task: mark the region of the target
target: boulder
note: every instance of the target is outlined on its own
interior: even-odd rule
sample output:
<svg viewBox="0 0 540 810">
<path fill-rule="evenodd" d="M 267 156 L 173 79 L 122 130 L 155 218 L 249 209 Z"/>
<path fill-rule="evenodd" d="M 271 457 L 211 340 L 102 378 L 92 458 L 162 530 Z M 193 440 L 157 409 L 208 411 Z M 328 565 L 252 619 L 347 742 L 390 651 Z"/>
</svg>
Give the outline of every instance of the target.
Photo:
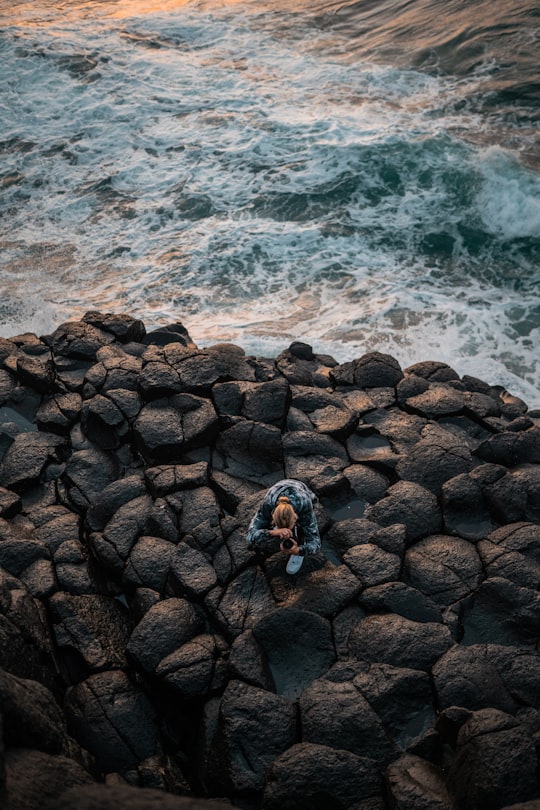
<svg viewBox="0 0 540 810">
<path fill-rule="evenodd" d="M 62 447 L 66 442 L 63 438 L 52 433 L 30 432 L 17 434 L 5 454 L 0 467 L 0 485 L 20 492 L 28 489 L 39 481 L 48 463 L 59 461 Z"/>
<path fill-rule="evenodd" d="M 526 588 L 537 589 L 540 583 L 540 526 L 532 523 L 520 522 L 499 528 L 478 544 L 478 551 L 488 577 L 502 577 Z"/>
<path fill-rule="evenodd" d="M 281 576 L 273 575 L 271 582 L 272 592 L 277 603 L 289 607 L 312 612 L 323 616 L 332 617 L 353 601 L 361 591 L 362 587 L 361 583 L 346 565 L 337 565 L 327 562 L 321 567 L 313 556 L 306 559 L 300 572 L 296 574 L 293 581 L 284 572 L 283 554 L 278 554 L 279 559 L 278 564 Z"/>
<path fill-rule="evenodd" d="M 389 614 L 368 616 L 362 620 L 352 629 L 349 639 L 349 647 L 351 655 L 358 660 L 390 664 L 394 666 L 429 671 L 433 665 L 453 644 L 449 629 L 442 624 L 431 622 L 415 622 L 398 615 Z"/>
<path fill-rule="evenodd" d="M 468 646 L 456 645 L 443 655 L 433 668 L 433 677 L 438 706 L 443 710 L 452 706 L 460 706 L 473 710 L 493 707 L 512 714 L 516 713 L 519 706 L 531 706 L 536 709 L 540 709 L 540 698 L 537 687 L 540 676 L 540 653 L 534 650 L 503 645 L 481 643 Z"/>
<path fill-rule="evenodd" d="M 377 793 L 380 788 L 381 779 L 371 758 L 358 756 L 348 751 L 327 746 L 303 742 L 294 745 L 274 760 L 269 770 L 263 796 L 262 810 L 326 810 L 326 808 L 346 808 L 361 807 L 360 801 Z"/>
<path fill-rule="evenodd" d="M 299 702 L 303 742 L 347 750 L 358 756 L 374 760 L 376 770 L 380 770 L 396 756 L 397 749 L 389 737 L 380 718 L 355 686 L 347 681 L 335 682 L 322 678 L 317 680 L 304 690 Z"/>
<path fill-rule="evenodd" d="M 99 349 L 114 342 L 115 336 L 107 331 L 82 321 L 75 321 L 62 324 L 51 335 L 44 338 L 54 354 L 69 358 L 87 360 L 95 360 Z"/>
<path fill-rule="evenodd" d="M 62 479 L 67 489 L 70 502 L 80 511 L 84 511 L 95 502 L 108 485 L 116 481 L 119 474 L 118 462 L 109 454 L 97 448 L 93 448 L 74 451 L 67 463 Z"/>
<path fill-rule="evenodd" d="M 401 757 L 389 766 L 385 774 L 385 781 L 391 807 L 401 810 L 453 810 L 454 804 L 447 789 L 442 771 L 435 765 L 417 756 L 408 754 Z"/>
<path fill-rule="evenodd" d="M 294 703 L 286 698 L 238 681 L 230 681 L 220 701 L 217 726 L 208 747 L 208 762 L 206 778 L 213 788 L 213 792 L 220 790 L 242 793 L 260 791 L 264 788 L 266 774 L 273 761 L 296 742 L 296 711 Z"/>
<path fill-rule="evenodd" d="M 36 414 L 36 422 L 40 431 L 48 432 L 60 435 L 67 435 L 79 417 L 82 401 L 80 394 L 73 392 L 69 392 L 64 394 L 57 394 L 43 400 Z"/>
<path fill-rule="evenodd" d="M 373 351 L 351 362 L 335 366 L 329 374 L 337 386 L 353 385 L 359 388 L 374 388 L 386 386 L 392 387 L 397 385 L 403 377 L 403 373 L 397 361 L 392 356 Z"/>
<path fill-rule="evenodd" d="M 125 610 L 116 599 L 99 594 L 90 594 L 79 596 L 57 593 L 49 601 L 53 622 L 54 635 L 60 651 L 68 650 L 82 659 L 90 672 L 125 666 L 124 650 L 129 637 L 131 628 Z"/>
<path fill-rule="evenodd" d="M 330 623 L 322 617 L 308 611 L 291 608 L 282 608 L 256 622 L 253 628 L 253 634 L 264 654 L 270 669 L 277 694 L 293 699 L 299 696 L 307 686 L 326 672 L 335 660 L 335 654 Z"/>
<path fill-rule="evenodd" d="M 131 634 L 125 652 L 138 668 L 147 673 L 153 673 L 162 660 L 203 631 L 204 623 L 201 616 L 191 604 L 184 599 L 170 598 L 153 605 L 143 616 Z"/>
<path fill-rule="evenodd" d="M 489 708 L 476 711 L 464 724 L 458 734 L 455 758 L 448 773 L 448 787 L 456 805 L 465 810 L 482 807 L 501 808 L 513 803 L 539 798 L 539 789 L 537 759 L 533 743 L 525 729 L 516 719 L 497 709 Z"/>
<path fill-rule="evenodd" d="M 441 607 L 446 607 L 456 602 L 476 590 L 484 578 L 484 572 L 480 558 L 474 546 L 466 540 L 445 535 L 438 535 L 423 539 L 407 550 L 404 560 L 403 571 L 403 579 L 409 584 L 423 593 Z"/>
<path fill-rule="evenodd" d="M 348 566 L 358 579 L 364 588 L 373 586 L 398 579 L 401 568 L 401 560 L 399 556 L 385 551 L 374 544 L 366 543 L 351 548 L 343 557 L 343 562 Z"/>
<path fill-rule="evenodd" d="M 118 342 L 125 344 L 132 342 L 140 343 L 144 340 L 146 333 L 146 329 L 143 322 L 125 313 L 103 313 L 96 311 L 89 311 L 83 316 L 82 321 L 90 324 L 102 331 L 111 333 Z"/>
<path fill-rule="evenodd" d="M 64 716 L 51 691 L 37 681 L 21 678 L 0 669 L 0 703 L 2 715 L 2 730 L 4 742 L 7 746 L 14 748 L 32 748 L 52 754 L 66 753 L 67 743 L 67 730 Z"/>
<path fill-rule="evenodd" d="M 225 676 L 225 662 L 223 656 L 226 646 L 219 638 L 208 634 L 200 634 L 161 660 L 156 670 L 156 674 L 175 694 L 184 699 L 191 700 L 195 698 L 206 698 L 223 687 Z"/>
<path fill-rule="evenodd" d="M 265 577 L 257 568 L 250 568 L 240 574 L 227 585 L 226 589 L 215 588 L 206 596 L 205 603 L 212 617 L 228 638 L 234 638 L 253 626 L 260 619 L 272 613 L 275 608 L 275 603 Z"/>
<path fill-rule="evenodd" d="M 499 577 L 491 577 L 483 582 L 473 595 L 463 604 L 461 611 L 461 622 L 463 630 L 462 644 L 469 645 L 483 642 L 518 646 L 522 645 L 535 648 L 540 636 L 540 597 L 538 590 L 521 587 L 510 581 Z"/>
<path fill-rule="evenodd" d="M 185 596 L 189 599 L 201 599 L 216 585 L 217 579 L 215 569 L 200 550 L 193 548 L 185 542 L 179 542 L 170 556 L 170 568 L 167 583 L 167 593 L 177 596 Z"/>
<path fill-rule="evenodd" d="M 469 472 L 472 468 L 473 464 L 471 452 L 465 443 L 461 441 L 451 432 L 432 425 L 427 425 L 422 431 L 422 438 L 410 448 L 409 453 L 397 462 L 396 471 L 401 479 L 414 482 L 439 495 L 444 483 L 457 475 Z"/>
<path fill-rule="evenodd" d="M 172 557 L 176 550 L 175 546 L 170 542 L 161 538 L 146 536 L 141 536 L 135 543 L 129 554 L 123 573 L 123 581 L 129 588 L 148 587 L 163 594 L 166 582 Z"/>
<path fill-rule="evenodd" d="M 91 783 L 94 779 L 83 767 L 68 757 L 22 748 L 15 748 L 6 752 L 5 761 L 7 807 L 13 810 L 50 810 L 66 789 Z"/>
<path fill-rule="evenodd" d="M 401 581 L 396 581 L 365 588 L 360 597 L 361 604 L 372 613 L 394 613 L 416 622 L 442 622 L 441 610 L 434 601 L 418 590 Z"/>
<path fill-rule="evenodd" d="M 136 445 L 144 460 L 151 465 L 179 461 L 186 450 L 209 443 L 214 437 L 217 430 L 217 415 L 213 406 L 209 401 L 190 394 L 179 394 L 173 397 L 155 400 L 144 406 L 135 421 L 133 429 Z"/>
<path fill-rule="evenodd" d="M 375 504 L 368 507 L 365 512 L 365 518 L 386 527 L 397 523 L 404 524 L 406 528 L 406 537 L 409 542 L 413 542 L 429 535 L 435 534 L 441 530 L 442 518 L 436 496 L 431 492 L 418 484 L 410 482 L 400 481 L 388 489 L 386 496 Z"/>
<path fill-rule="evenodd" d="M 134 767 L 141 761 L 159 751 L 160 747 L 156 713 L 150 702 L 143 692 L 133 685 L 125 673 L 118 669 L 94 674 L 67 691 L 64 707 L 70 730 L 79 743 L 95 757 L 97 766 L 105 773 L 125 772 Z"/>
</svg>

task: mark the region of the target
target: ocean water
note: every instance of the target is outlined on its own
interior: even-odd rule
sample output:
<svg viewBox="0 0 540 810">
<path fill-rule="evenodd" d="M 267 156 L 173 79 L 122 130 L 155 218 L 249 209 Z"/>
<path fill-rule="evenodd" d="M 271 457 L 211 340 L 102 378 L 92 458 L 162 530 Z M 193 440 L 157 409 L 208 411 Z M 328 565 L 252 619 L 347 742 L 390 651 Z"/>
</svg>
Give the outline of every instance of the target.
<svg viewBox="0 0 540 810">
<path fill-rule="evenodd" d="M 392 353 L 404 366 L 428 358 L 447 362 L 460 373 L 473 374 L 523 397 L 530 406 L 540 406 L 540 66 L 540 13 L 531 2 L 452 0 L 361 0 L 357 2 L 227 2 L 11 2 L 0 2 L 0 335 L 7 337 L 27 330 L 42 334 L 90 309 L 133 312 L 150 327 L 181 319 L 199 346 L 230 340 L 253 354 L 271 356 L 299 339 L 343 362 L 373 350 Z"/>
</svg>

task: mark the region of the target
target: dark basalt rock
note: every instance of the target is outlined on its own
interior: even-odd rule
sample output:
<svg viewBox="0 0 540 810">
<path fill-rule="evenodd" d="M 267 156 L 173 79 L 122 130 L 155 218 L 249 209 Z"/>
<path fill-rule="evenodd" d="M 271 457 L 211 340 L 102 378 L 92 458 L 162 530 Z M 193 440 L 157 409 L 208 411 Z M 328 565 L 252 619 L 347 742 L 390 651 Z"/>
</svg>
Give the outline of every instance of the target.
<svg viewBox="0 0 540 810">
<path fill-rule="evenodd" d="M 474 712 L 459 731 L 456 748 L 456 755 L 448 775 L 448 785 L 457 806 L 467 809 L 481 807 L 503 808 L 515 799 L 522 801 L 538 798 L 540 792 L 537 767 L 537 759 L 534 745 L 525 728 L 514 718 L 496 709 L 488 708 Z"/>
<path fill-rule="evenodd" d="M 269 772 L 263 798 L 263 810 L 318 810 L 324 808 L 362 806 L 359 802 L 363 799 L 374 795 L 379 791 L 381 781 L 371 759 L 358 756 L 348 751 L 332 747 L 308 743 L 301 743 L 293 746 L 274 760 Z"/>
<path fill-rule="evenodd" d="M 96 765 L 106 773 L 126 771 L 159 750 L 157 719 L 154 709 L 145 694 L 133 685 L 120 669 L 91 675 L 68 691 L 64 705 L 69 727 L 76 738 L 96 759 Z"/>
<path fill-rule="evenodd" d="M 532 807 L 539 799 L 540 680 L 540 471 L 538 414 L 500 387 L 459 375 L 446 364 L 427 360 L 403 371 L 392 357 L 375 352 L 343 365 L 297 341 L 275 359 L 248 357 L 240 347 L 224 343 L 199 350 L 180 322 L 150 332 L 133 316 L 91 312 L 42 339 L 29 333 L 0 343 L 0 798 L 10 810 L 125 807 L 202 808 L 213 795 L 242 807 L 364 810 Z M 267 487 L 286 476 L 301 479 L 314 490 L 322 547 L 291 577 L 273 538 L 254 550 L 246 547 L 246 529 Z"/>
</svg>

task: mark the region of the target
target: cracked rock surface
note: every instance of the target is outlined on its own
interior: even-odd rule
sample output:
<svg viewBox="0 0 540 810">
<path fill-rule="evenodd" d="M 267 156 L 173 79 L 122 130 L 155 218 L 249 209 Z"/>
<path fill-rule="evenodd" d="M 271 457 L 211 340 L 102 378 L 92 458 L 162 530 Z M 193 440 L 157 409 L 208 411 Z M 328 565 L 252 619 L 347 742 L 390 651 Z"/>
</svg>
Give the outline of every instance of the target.
<svg viewBox="0 0 540 810">
<path fill-rule="evenodd" d="M 443 362 L 423 361 L 403 370 L 394 358 L 374 351 L 344 365 L 298 341 L 274 359 L 250 357 L 230 343 L 199 349 L 180 322 L 151 331 L 130 315 L 89 312 L 80 321 L 64 323 L 48 336 L 27 335 L 0 340 L 0 606 L 0 804 L 8 810 L 126 809 L 200 810 L 234 806 L 250 810 L 497 810 L 514 806 L 531 810 L 540 802 L 540 414 L 501 388 L 457 373 Z M 249 551 L 244 540 L 248 523 L 267 487 L 285 477 L 299 478 L 314 490 L 322 548 L 291 578 L 280 553 Z"/>
</svg>

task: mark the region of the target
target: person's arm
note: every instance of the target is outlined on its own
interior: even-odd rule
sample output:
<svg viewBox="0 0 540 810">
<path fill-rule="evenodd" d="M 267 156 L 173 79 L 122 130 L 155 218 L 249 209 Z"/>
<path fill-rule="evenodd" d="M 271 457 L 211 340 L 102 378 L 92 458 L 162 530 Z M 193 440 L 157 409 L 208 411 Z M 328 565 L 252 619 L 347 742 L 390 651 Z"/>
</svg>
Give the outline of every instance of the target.
<svg viewBox="0 0 540 810">
<path fill-rule="evenodd" d="M 298 544 L 298 555 L 305 556 L 319 551 L 321 547 L 321 543 L 317 521 L 315 513 L 311 505 L 303 511 L 298 515 L 298 520 L 303 532 L 302 542 Z"/>
<path fill-rule="evenodd" d="M 269 503 L 263 501 L 251 521 L 246 534 L 246 540 L 249 546 L 255 545 L 263 540 L 267 539 L 272 519 L 272 511 Z"/>
</svg>

